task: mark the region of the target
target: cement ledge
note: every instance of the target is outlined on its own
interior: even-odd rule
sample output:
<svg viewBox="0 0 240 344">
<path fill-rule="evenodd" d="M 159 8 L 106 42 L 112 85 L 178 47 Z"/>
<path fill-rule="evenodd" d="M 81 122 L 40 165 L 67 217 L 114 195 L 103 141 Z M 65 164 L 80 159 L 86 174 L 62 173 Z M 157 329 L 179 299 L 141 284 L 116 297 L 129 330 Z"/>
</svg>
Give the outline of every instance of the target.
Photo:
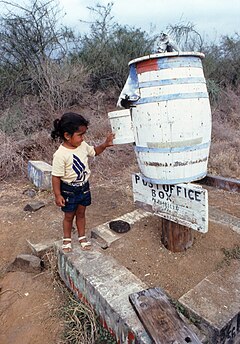
<svg viewBox="0 0 240 344">
<path fill-rule="evenodd" d="M 125 214 L 110 221 L 108 221 L 92 229 L 91 230 L 91 238 L 96 239 L 96 243 L 100 238 L 101 242 L 99 245 L 103 248 L 107 248 L 108 247 L 115 241 L 122 237 L 123 234 L 119 234 L 115 232 L 110 229 L 109 224 L 111 221 L 115 221 L 120 220 L 125 221 L 131 225 L 132 225 L 136 222 L 146 217 L 154 215 L 150 212 L 146 211 L 142 209 L 137 209 L 133 211 Z"/>
<path fill-rule="evenodd" d="M 75 296 L 84 302 L 90 304 L 100 318 L 103 325 L 116 339 L 119 344 L 151 344 L 152 342 L 141 323 L 131 305 L 128 298 L 129 294 L 140 291 L 147 288 L 145 284 L 128 270 L 124 267 L 118 264 L 114 258 L 105 255 L 95 248 L 90 251 L 83 251 L 79 248 L 74 248 L 72 253 L 64 254 L 59 242 L 54 244 L 57 252 L 58 262 L 58 267 L 60 276 L 69 289 L 75 294 Z"/>
<path fill-rule="evenodd" d="M 209 343 L 216 344 L 240 344 L 240 262 L 237 260 L 233 260 L 230 265 L 222 269 L 221 272 L 214 272 L 205 278 L 192 289 L 185 294 L 178 300 L 185 308 L 198 322 L 198 326 L 206 333 Z"/>
</svg>

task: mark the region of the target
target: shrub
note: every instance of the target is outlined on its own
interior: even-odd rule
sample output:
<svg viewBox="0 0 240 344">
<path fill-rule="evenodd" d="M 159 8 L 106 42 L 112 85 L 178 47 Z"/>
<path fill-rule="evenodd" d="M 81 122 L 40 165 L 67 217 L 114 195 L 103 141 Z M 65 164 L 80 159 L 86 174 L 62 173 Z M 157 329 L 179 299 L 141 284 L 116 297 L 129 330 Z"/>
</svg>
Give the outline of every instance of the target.
<svg viewBox="0 0 240 344">
<path fill-rule="evenodd" d="M 90 33 L 80 38 L 80 45 L 77 51 L 72 56 L 73 60 L 77 59 L 81 62 L 90 70 L 91 76 L 91 88 L 93 91 L 100 90 L 106 90 L 112 87 L 120 91 L 124 84 L 128 75 L 128 62 L 132 59 L 151 53 L 154 41 L 154 38 L 145 32 L 133 27 L 121 26 L 114 22 L 111 14 L 112 4 L 108 4 L 107 6 L 96 5 L 96 8 L 89 8 L 92 13 L 96 16 L 96 20 L 90 26 Z"/>
<path fill-rule="evenodd" d="M 18 146 L 16 142 L 10 138 L 3 132 L 0 130 L 1 149 L 0 152 L 0 180 L 3 180 L 11 176 L 17 175 L 20 176 L 18 177 L 23 176 L 26 165 L 24 157 L 24 153 L 18 150 Z"/>
<path fill-rule="evenodd" d="M 210 44 L 204 47 L 204 52 L 206 56 L 204 63 L 206 78 L 214 80 L 216 84 L 223 88 L 230 87 L 237 89 L 240 83 L 240 37 L 237 33 L 232 36 L 222 36 L 221 41 L 219 45 L 214 44 Z"/>
<path fill-rule="evenodd" d="M 27 94 L 37 95 L 41 89 L 39 86 L 47 87 L 49 80 L 49 74 L 46 75 L 46 64 L 51 61 L 60 61 L 67 55 L 68 49 L 68 45 L 74 38 L 72 31 L 59 24 L 59 10 L 53 0 L 48 1 L 44 0 L 32 1 L 29 6 L 21 6 L 16 3 L 5 2 L 9 10 L 0 19 L 0 36 L 1 40 L 0 53 L 0 73 L 2 82 L 0 82 L 1 100 L 8 103 L 8 96 L 18 99 Z"/>
<path fill-rule="evenodd" d="M 83 105 L 90 97 L 88 84 L 89 82 L 89 78 L 88 73 L 81 63 L 71 62 L 65 58 L 60 64 L 55 61 L 47 61 L 41 65 L 41 72 L 37 70 L 35 76 L 35 82 L 38 86 L 39 100 L 44 104 L 53 112 L 63 110 L 69 108 L 74 105 Z M 43 78 L 45 82 L 42 82 Z"/>
</svg>

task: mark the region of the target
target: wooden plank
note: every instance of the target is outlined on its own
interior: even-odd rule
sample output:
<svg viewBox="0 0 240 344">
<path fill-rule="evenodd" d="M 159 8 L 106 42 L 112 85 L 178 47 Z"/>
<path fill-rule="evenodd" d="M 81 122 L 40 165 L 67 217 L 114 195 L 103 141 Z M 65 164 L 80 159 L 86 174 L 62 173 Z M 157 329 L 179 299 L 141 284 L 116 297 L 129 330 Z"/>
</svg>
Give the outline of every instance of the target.
<svg viewBox="0 0 240 344">
<path fill-rule="evenodd" d="M 185 344 L 183 343 L 201 344 L 201 342 L 196 335 L 183 320 L 182 320 L 164 292 L 159 288 L 152 288 L 134 293 L 129 295 L 129 299 L 133 307 L 147 332 L 155 344 Z"/>
<path fill-rule="evenodd" d="M 208 191 L 201 186 L 190 183 L 186 184 L 168 185 L 160 185 L 147 182 L 141 174 L 137 173 L 132 175 L 132 180 L 134 201 L 144 203 L 149 205 L 152 207 L 152 211 L 157 215 L 166 219 L 187 227 L 191 228 L 200 232 L 205 233 L 208 231 Z"/>
</svg>

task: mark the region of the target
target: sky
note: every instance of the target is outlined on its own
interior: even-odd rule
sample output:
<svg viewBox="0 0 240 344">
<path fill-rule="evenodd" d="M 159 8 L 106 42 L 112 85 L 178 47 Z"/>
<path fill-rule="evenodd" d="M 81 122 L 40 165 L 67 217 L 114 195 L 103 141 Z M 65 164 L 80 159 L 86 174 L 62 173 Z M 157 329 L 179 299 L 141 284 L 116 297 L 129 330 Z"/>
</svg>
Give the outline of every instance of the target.
<svg viewBox="0 0 240 344">
<path fill-rule="evenodd" d="M 114 16 L 114 21 L 122 25 L 126 25 L 150 32 L 152 26 L 155 34 L 162 31 L 166 31 L 166 27 L 170 24 L 175 25 L 180 23 L 185 24 L 189 22 L 195 25 L 195 30 L 200 33 L 203 38 L 217 43 L 221 35 L 232 35 L 236 32 L 240 33 L 240 0 L 112 0 L 113 5 L 111 14 Z M 56 0 L 65 15 L 62 20 L 65 25 L 69 26 L 82 33 L 87 32 L 89 25 L 81 23 L 81 21 L 90 21 L 94 19 L 91 15 L 91 11 L 86 7 L 94 7 L 98 3 L 105 6 L 112 1 L 106 0 Z M 28 4 L 30 0 L 6 0 L 10 3 L 16 3 L 20 5 Z M 4 5 L 0 2 L 0 14 L 3 13 Z"/>
<path fill-rule="evenodd" d="M 240 0 L 117 0 L 113 1 L 112 14 L 116 22 L 122 25 L 127 25 L 136 27 L 149 32 L 152 24 L 155 28 L 154 33 L 164 31 L 169 24 L 173 24 L 186 23 L 190 22 L 194 24 L 196 29 L 204 38 L 208 39 L 212 42 L 219 39 L 220 35 L 232 35 L 236 32 L 240 33 Z M 93 7 L 98 3 L 104 6 L 111 1 L 99 0 L 100 1 L 87 0 L 59 0 L 60 5 L 66 13 L 64 19 L 64 23 L 81 31 L 86 30 L 88 26 L 80 23 L 80 20 L 90 21 L 90 12 L 86 7 Z"/>
</svg>

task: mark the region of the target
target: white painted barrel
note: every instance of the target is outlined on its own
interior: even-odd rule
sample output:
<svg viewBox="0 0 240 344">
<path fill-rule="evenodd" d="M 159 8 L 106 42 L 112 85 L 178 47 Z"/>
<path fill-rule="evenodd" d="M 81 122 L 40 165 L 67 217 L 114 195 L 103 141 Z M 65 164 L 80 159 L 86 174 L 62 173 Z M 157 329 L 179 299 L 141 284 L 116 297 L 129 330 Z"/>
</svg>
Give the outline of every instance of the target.
<svg viewBox="0 0 240 344">
<path fill-rule="evenodd" d="M 136 146 L 135 150 L 140 170 L 148 181 L 158 184 L 175 184 L 194 181 L 203 178 L 207 173 L 207 167 L 211 136 L 211 112 L 208 94 L 201 61 L 204 55 L 200 53 L 186 52 L 182 53 L 171 53 L 155 54 L 132 60 L 129 64 L 131 68 L 136 68 L 140 98 L 132 108 L 132 116 L 133 128 Z"/>
<path fill-rule="evenodd" d="M 112 131 L 115 135 L 115 139 L 113 141 L 114 144 L 120 144 L 133 143 L 134 141 L 134 137 L 132 124 L 131 115 L 131 111 L 130 109 L 126 109 L 124 110 L 120 110 L 107 113 L 110 121 Z"/>
</svg>

